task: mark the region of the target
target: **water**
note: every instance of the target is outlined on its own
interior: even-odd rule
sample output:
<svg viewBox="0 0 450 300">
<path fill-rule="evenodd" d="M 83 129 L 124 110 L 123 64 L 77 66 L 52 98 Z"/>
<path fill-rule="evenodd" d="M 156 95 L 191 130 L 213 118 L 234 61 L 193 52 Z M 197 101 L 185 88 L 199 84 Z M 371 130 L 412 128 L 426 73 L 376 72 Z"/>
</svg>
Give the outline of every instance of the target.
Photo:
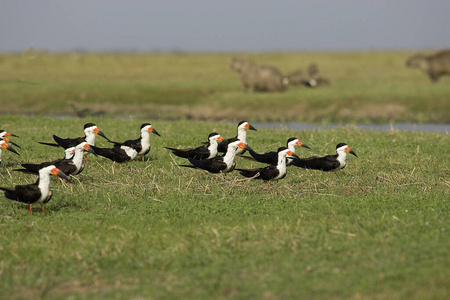
<svg viewBox="0 0 450 300">
<path fill-rule="evenodd" d="M 450 124 L 445 124 L 423 123 L 418 124 L 412 123 L 396 123 L 374 124 L 355 124 L 347 125 L 331 124 L 321 125 L 310 123 L 286 122 L 287 123 L 277 122 L 251 122 L 251 124 L 257 128 L 285 129 L 296 130 L 319 130 L 330 129 L 355 128 L 364 130 L 383 131 L 409 131 L 434 132 L 446 134 L 450 134 Z M 74 118 L 74 115 L 53 115 L 53 117 L 60 118 Z M 129 119 L 129 116 L 117 116 L 118 119 Z"/>
<path fill-rule="evenodd" d="M 425 123 L 421 124 L 405 123 L 377 124 L 360 124 L 344 125 L 334 124 L 320 125 L 309 123 L 305 123 L 289 122 L 285 123 L 275 122 L 251 122 L 251 124 L 257 128 L 287 129 L 294 130 L 319 130 L 330 129 L 351 128 L 355 128 L 364 130 L 383 131 L 411 131 L 432 132 L 436 132 L 446 134 L 450 134 L 450 124 L 439 124 Z"/>
</svg>

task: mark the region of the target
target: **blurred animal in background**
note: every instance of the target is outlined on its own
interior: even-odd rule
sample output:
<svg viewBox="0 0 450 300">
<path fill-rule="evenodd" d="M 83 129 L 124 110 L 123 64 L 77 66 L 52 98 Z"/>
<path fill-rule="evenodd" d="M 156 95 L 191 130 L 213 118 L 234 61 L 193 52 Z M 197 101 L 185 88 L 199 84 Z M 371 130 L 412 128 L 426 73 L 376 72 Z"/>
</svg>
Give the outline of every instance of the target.
<svg viewBox="0 0 450 300">
<path fill-rule="evenodd" d="M 330 86 L 331 82 L 327 79 L 320 76 L 317 64 L 313 63 L 308 66 L 308 71 L 306 75 L 300 68 L 292 72 L 287 76 L 289 83 L 289 85 L 296 86 L 316 87 L 323 86 Z"/>
<path fill-rule="evenodd" d="M 233 58 L 230 65 L 231 70 L 235 71 L 241 75 L 241 79 L 243 86 L 243 91 L 273 92 L 281 92 L 285 90 L 289 83 L 288 78 L 284 77 L 278 69 L 269 65 L 258 65 L 248 58 L 244 57 Z"/>
<path fill-rule="evenodd" d="M 417 68 L 428 74 L 429 77 L 432 82 L 437 82 L 441 76 L 446 75 L 450 75 L 450 50 L 443 50 L 433 55 L 425 56 L 427 55 L 418 54 L 411 57 L 406 61 L 406 66 L 412 68 Z"/>
<path fill-rule="evenodd" d="M 72 102 L 69 102 L 69 104 L 73 110 L 74 116 L 78 118 L 93 117 L 99 117 L 105 115 L 105 112 L 103 111 L 94 111 L 88 108 L 82 108 L 80 107 L 76 104 Z"/>
</svg>

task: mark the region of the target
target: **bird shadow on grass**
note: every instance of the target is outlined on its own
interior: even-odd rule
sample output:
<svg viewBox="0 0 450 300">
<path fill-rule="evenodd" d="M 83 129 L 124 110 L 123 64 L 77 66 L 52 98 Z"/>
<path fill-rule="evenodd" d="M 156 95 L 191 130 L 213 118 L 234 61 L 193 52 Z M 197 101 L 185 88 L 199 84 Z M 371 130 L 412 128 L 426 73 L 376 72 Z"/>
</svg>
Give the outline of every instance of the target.
<svg viewBox="0 0 450 300">
<path fill-rule="evenodd" d="M 67 209 L 83 210 L 85 209 L 85 205 L 80 205 L 82 204 L 71 201 L 60 201 L 62 202 L 52 205 L 54 206 L 49 206 L 49 209 L 51 209 L 51 211 L 56 212 Z"/>
</svg>

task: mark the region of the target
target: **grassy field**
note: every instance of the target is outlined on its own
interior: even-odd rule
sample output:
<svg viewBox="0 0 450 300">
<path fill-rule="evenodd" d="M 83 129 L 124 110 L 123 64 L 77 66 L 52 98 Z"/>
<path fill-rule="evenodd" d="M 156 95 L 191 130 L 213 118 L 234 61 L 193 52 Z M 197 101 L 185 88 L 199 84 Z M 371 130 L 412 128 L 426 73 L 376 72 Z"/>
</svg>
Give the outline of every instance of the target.
<svg viewBox="0 0 450 300">
<path fill-rule="evenodd" d="M 285 75 L 299 68 L 304 69 L 312 62 L 317 63 L 322 76 L 331 80 L 333 86 L 314 89 L 291 87 L 283 93 L 242 93 L 239 75 L 228 68 L 232 57 L 240 54 L 168 54 L 164 53 L 146 54 L 95 54 L 89 53 L 55 54 L 29 51 L 21 54 L 0 54 L 0 76 L 1 114 L 24 113 L 35 115 L 74 114 L 73 104 L 80 110 L 88 110 L 93 115 L 99 113 L 155 119 L 237 120 L 323 122 L 431 122 L 450 123 L 450 77 L 444 77 L 436 84 L 432 84 L 421 71 L 405 68 L 405 61 L 414 52 L 270 53 L 262 53 L 249 55 L 256 63 L 276 65 Z"/>
<path fill-rule="evenodd" d="M 185 161 L 170 154 L 163 146 L 187 147 L 201 144 L 212 130 L 226 137 L 235 136 L 235 123 L 194 121 L 150 121 L 161 136 L 152 135 L 152 149 L 147 162 L 133 161 L 120 167 L 101 157 L 89 156 L 85 171 L 70 184 L 62 184 L 52 180 L 53 198 L 46 206 L 46 216 L 36 207 L 31 217 L 26 205 L 0 198 L 0 299 L 330 299 L 445 299 L 449 297 L 450 248 L 450 152 L 448 134 L 399 132 L 370 132 L 354 129 L 299 131 L 265 129 L 249 132 L 249 143 L 257 151 L 273 150 L 284 144 L 287 138 L 295 136 L 311 147 L 311 151 L 303 148 L 296 151 L 301 157 L 333 153 L 336 143 L 346 142 L 360 157 L 348 157 L 348 167 L 334 175 L 317 171 L 289 168 L 287 177 L 277 184 L 246 180 L 235 171 L 224 180 L 198 170 L 177 167 Z M 2 187 L 33 182 L 34 177 L 10 171 L 23 162 L 39 162 L 62 157 L 62 150 L 37 144 L 36 141 L 50 141 L 53 133 L 62 137 L 82 135 L 82 124 L 93 121 L 111 140 L 123 140 L 137 137 L 142 119 L 123 120 L 111 118 L 61 119 L 43 117 L 1 116 L 2 128 L 21 136 L 13 140 L 21 146 L 20 157 L 8 152 L 4 153 L 0 173 Z M 257 164 L 239 158 L 239 168 Z M 96 144 L 107 147 L 107 142 L 99 136 Z"/>
</svg>

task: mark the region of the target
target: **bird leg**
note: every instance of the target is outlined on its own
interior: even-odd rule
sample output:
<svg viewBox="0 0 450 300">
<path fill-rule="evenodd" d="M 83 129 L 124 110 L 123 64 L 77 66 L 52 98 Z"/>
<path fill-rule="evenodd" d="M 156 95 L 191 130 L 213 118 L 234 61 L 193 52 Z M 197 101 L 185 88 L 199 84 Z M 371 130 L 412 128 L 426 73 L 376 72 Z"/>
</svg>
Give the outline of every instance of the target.
<svg viewBox="0 0 450 300">
<path fill-rule="evenodd" d="M 146 161 L 145 160 L 144 156 L 142 156 L 142 162 Z"/>
<path fill-rule="evenodd" d="M 29 209 L 30 207 L 30 215 L 34 215 L 32 213 L 32 205 L 31 203 Z"/>
<path fill-rule="evenodd" d="M 44 215 L 45 215 L 45 210 L 43 204 L 42 206 L 42 210 Z"/>
</svg>

